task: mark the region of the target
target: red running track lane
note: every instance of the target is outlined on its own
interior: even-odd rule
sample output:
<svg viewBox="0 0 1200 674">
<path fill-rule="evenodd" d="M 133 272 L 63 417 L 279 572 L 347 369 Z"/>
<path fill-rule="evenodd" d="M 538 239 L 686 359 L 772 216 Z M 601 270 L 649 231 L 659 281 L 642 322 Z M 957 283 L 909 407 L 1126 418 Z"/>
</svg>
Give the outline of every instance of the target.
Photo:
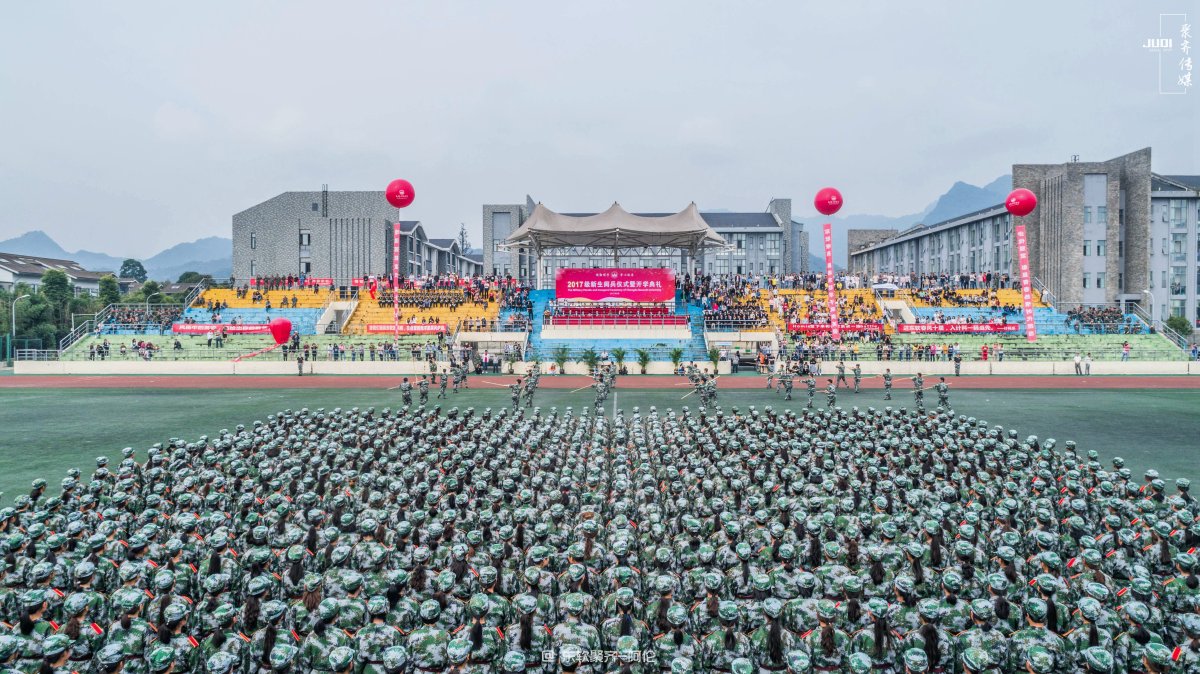
<svg viewBox="0 0 1200 674">
<path fill-rule="evenodd" d="M 198 376 L 174 375 L 142 376 L 117 376 L 12 375 L 0 377 L 0 388 L 17 389 L 272 389 L 385 389 L 399 384 L 403 376 L 358 375 L 354 376 L 326 375 L 286 376 L 220 375 Z M 993 376 L 947 377 L 952 389 L 1053 389 L 1076 390 L 1101 389 L 1200 389 L 1200 376 L 1089 376 Z M 683 377 L 664 376 L 625 376 L 618 379 L 618 389 L 684 389 L 689 385 Z M 538 386 L 547 389 L 575 389 L 590 386 L 591 378 L 577 375 L 559 376 L 543 375 Z M 722 376 L 718 382 L 721 390 L 748 390 L 765 388 L 765 376 Z M 506 388 L 516 377 L 509 375 L 472 375 L 468 381 L 474 390 Z M 909 377 L 896 376 L 894 390 L 912 389 Z M 882 379 L 863 378 L 862 388 L 882 389 Z M 937 383 L 937 377 L 925 377 L 927 388 Z M 822 376 L 819 381 L 822 390 L 828 377 Z"/>
</svg>

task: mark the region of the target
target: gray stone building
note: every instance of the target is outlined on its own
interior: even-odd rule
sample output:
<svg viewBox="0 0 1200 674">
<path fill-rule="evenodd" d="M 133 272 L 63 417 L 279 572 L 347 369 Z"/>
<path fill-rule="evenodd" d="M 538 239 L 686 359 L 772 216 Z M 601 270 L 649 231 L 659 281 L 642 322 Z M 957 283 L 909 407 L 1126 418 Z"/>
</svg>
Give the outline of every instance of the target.
<svg viewBox="0 0 1200 674">
<path fill-rule="evenodd" d="M 1032 274 L 1062 309 L 1083 304 L 1137 303 L 1157 321 L 1176 314 L 1195 322 L 1200 316 L 1200 267 L 1200 241 L 1196 225 L 1200 212 L 1200 176 L 1157 175 L 1151 171 L 1151 149 L 1146 148 L 1106 161 L 1013 165 L 1013 186 L 1028 188 L 1038 196 L 1038 209 L 1020 220 L 1026 227 Z M 1011 216 L 1001 204 L 934 225 L 918 225 L 881 241 L 870 232 L 850 235 L 850 269 L 855 272 L 915 274 L 977 272 L 1007 273 L 1017 279 Z"/>
<path fill-rule="evenodd" d="M 622 267 L 649 268 L 670 268 L 679 273 L 689 273 L 698 270 L 713 274 L 736 273 L 745 274 L 806 272 L 809 240 L 803 224 L 791 219 L 791 199 L 771 199 L 766 211 L 742 213 L 704 212 L 700 217 L 731 245 L 728 251 L 702 253 L 692 260 L 686 252 L 677 249 L 622 251 L 615 263 Z M 563 268 L 594 267 L 612 267 L 614 263 L 612 250 L 588 249 L 544 252 L 540 257 L 525 249 L 503 250 L 498 246 L 524 223 L 537 204 L 528 196 L 523 204 L 486 204 L 482 211 L 483 237 L 483 265 L 485 272 L 531 280 L 537 288 L 552 289 L 557 270 Z M 666 216 L 670 213 L 636 213 L 644 217 Z M 594 215 L 590 213 L 563 213 L 575 217 Z"/>
<path fill-rule="evenodd" d="M 232 221 L 233 251 L 233 274 L 236 280 L 259 276 L 303 274 L 312 277 L 337 279 L 343 281 L 368 275 L 389 275 L 392 270 L 393 246 L 393 226 L 400 212 L 386 202 L 383 191 L 324 191 L 286 192 L 234 215 Z M 401 221 L 401 269 L 405 276 L 451 273 L 470 276 L 481 273 L 482 266 L 461 251 L 456 240 L 430 238 L 419 221 Z"/>
</svg>

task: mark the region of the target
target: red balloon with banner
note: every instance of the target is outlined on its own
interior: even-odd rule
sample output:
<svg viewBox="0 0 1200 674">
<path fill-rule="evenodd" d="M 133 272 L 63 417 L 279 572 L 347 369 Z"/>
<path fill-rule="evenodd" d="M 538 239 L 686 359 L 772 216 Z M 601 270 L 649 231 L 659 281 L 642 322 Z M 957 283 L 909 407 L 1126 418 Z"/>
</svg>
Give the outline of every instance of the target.
<svg viewBox="0 0 1200 674">
<path fill-rule="evenodd" d="M 397 179 L 390 182 L 385 191 L 385 197 L 390 204 L 397 208 L 404 208 L 410 205 L 415 199 L 415 192 L 411 183 L 404 179 Z"/>
<path fill-rule="evenodd" d="M 1014 216 L 1023 217 L 1029 215 L 1035 208 L 1037 204 L 1037 199 L 1035 194 L 1030 190 L 1023 188 L 1019 188 L 1011 191 L 1006 200 L 1005 205 L 1008 211 Z"/>
<path fill-rule="evenodd" d="M 842 196 L 837 189 L 831 187 L 827 187 L 819 190 L 814 200 L 814 205 L 819 212 L 824 215 L 833 215 L 842 207 L 843 203 Z"/>
<path fill-rule="evenodd" d="M 1029 342 L 1036 342 L 1036 330 L 1035 311 L 1032 293 L 1032 275 L 1030 265 L 1026 228 L 1024 224 L 1014 224 L 1014 240 L 1017 250 L 1026 337 Z M 1037 204 L 1036 195 L 1028 189 L 1019 188 L 1010 192 L 1005 202 L 1006 209 L 1015 217 L 1024 217 L 1033 212 Z"/>
<path fill-rule="evenodd" d="M 280 317 L 271 320 L 269 324 L 269 329 L 271 334 L 277 345 L 281 345 L 287 341 L 291 335 L 292 325 L 290 320 Z"/>
<path fill-rule="evenodd" d="M 398 341 L 400 331 L 399 326 L 399 304 L 400 266 L 401 224 L 397 221 L 393 226 L 393 260 L 392 287 L 394 322 L 394 342 Z M 388 202 L 397 208 L 404 208 L 410 205 L 415 198 L 415 191 L 410 182 L 404 179 L 397 179 L 389 183 L 385 191 L 385 196 Z"/>
<path fill-rule="evenodd" d="M 829 315 L 830 335 L 834 341 L 840 341 L 840 331 L 836 292 L 836 282 L 833 258 L 831 224 L 826 222 L 823 226 L 823 238 L 825 257 L 827 293 L 827 310 Z M 831 215 L 837 212 L 843 205 L 842 195 L 837 189 L 830 187 L 820 189 L 814 200 L 814 205 L 818 211 L 824 215 Z"/>
</svg>

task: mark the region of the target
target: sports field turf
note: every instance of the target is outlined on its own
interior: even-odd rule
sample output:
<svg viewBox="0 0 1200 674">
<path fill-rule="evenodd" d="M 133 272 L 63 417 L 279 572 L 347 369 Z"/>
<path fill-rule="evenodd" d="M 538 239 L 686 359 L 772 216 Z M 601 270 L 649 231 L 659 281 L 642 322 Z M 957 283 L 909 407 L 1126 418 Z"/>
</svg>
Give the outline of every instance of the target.
<svg viewBox="0 0 1200 674">
<path fill-rule="evenodd" d="M 175 436 L 189 440 L 290 408 L 395 406 L 401 401 L 398 392 L 332 389 L 304 390 L 281 388 L 272 390 L 142 390 L 130 389 L 70 390 L 0 389 L 0 488 L 3 504 L 27 490 L 35 477 L 47 477 L 54 493 L 67 468 L 76 467 L 90 476 L 96 456 L 105 455 L 119 462 L 122 447 L 133 446 L 142 459 L 148 446 Z M 1140 472 L 1153 466 L 1169 481 L 1177 477 L 1200 478 L 1200 454 L 1195 451 L 1200 434 L 1200 390 L 1143 390 L 1083 391 L 1029 390 L 955 390 L 950 397 L 956 412 L 1017 429 L 1023 439 L 1028 434 L 1078 442 L 1080 454 L 1096 448 L 1107 468 L 1111 456 L 1123 456 L 1140 481 Z M 627 411 L 635 405 L 697 409 L 695 396 L 679 400 L 690 388 L 623 390 L 619 386 L 606 408 L 611 415 L 614 403 Z M 727 391 L 719 396 L 722 407 L 804 405 L 806 392 L 799 386 L 790 404 L 766 389 Z M 444 401 L 430 401 L 465 407 L 504 407 L 511 403 L 507 390 L 482 388 L 477 387 Z M 592 404 L 591 391 L 573 392 L 542 389 L 535 400 L 536 405 L 581 408 Z M 840 406 L 884 406 L 881 390 L 871 390 L 855 395 L 842 390 L 838 400 Z M 912 405 L 911 392 L 897 389 L 892 405 Z M 936 395 L 931 391 L 925 402 L 936 404 Z M 817 394 L 817 405 L 825 406 L 824 394 Z"/>
</svg>

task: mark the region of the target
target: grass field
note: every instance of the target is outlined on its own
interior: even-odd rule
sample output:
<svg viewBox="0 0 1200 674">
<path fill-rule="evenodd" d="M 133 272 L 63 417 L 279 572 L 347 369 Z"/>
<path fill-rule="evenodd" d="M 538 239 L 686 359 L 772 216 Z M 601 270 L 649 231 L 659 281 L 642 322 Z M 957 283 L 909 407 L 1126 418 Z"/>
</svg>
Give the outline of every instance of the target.
<svg viewBox="0 0 1200 674">
<path fill-rule="evenodd" d="M 283 379 L 279 390 L 139 390 L 133 389 L 65 390 L 0 389 L 0 487 L 5 505 L 17 494 L 27 492 L 31 481 L 39 476 L 50 480 L 53 493 L 67 468 L 76 467 L 89 476 L 97 456 L 106 455 L 119 462 L 122 447 L 133 446 L 143 459 L 148 446 L 175 436 L 189 440 L 290 408 L 395 406 L 401 401 L 398 392 L 332 389 L 314 390 L 287 389 Z M 1077 442 L 1081 453 L 1096 448 L 1107 467 L 1109 458 L 1120 455 L 1137 474 L 1149 467 L 1157 468 L 1168 481 L 1177 477 L 1200 478 L 1195 447 L 1200 434 L 1200 391 L 1147 389 L 1090 391 L 1025 390 L 956 390 L 950 398 L 956 412 L 1018 429 L 1022 438 L 1029 434 Z M 610 415 L 614 404 L 628 411 L 632 406 L 696 407 L 694 397 L 679 399 L 691 389 L 618 390 L 607 405 Z M 718 402 L 724 407 L 804 405 L 805 393 L 800 386 L 789 404 L 766 389 L 723 392 Z M 444 401 L 444 407 L 500 407 L 509 405 L 508 390 L 483 389 L 476 388 Z M 581 407 L 593 404 L 590 392 L 541 391 L 534 404 Z M 842 391 L 838 401 L 841 406 L 883 406 L 882 391 L 874 390 L 855 395 Z M 897 389 L 892 405 L 912 405 L 911 393 Z M 824 395 L 818 394 L 817 403 L 824 407 Z M 936 394 L 925 399 L 936 404 Z"/>
</svg>

